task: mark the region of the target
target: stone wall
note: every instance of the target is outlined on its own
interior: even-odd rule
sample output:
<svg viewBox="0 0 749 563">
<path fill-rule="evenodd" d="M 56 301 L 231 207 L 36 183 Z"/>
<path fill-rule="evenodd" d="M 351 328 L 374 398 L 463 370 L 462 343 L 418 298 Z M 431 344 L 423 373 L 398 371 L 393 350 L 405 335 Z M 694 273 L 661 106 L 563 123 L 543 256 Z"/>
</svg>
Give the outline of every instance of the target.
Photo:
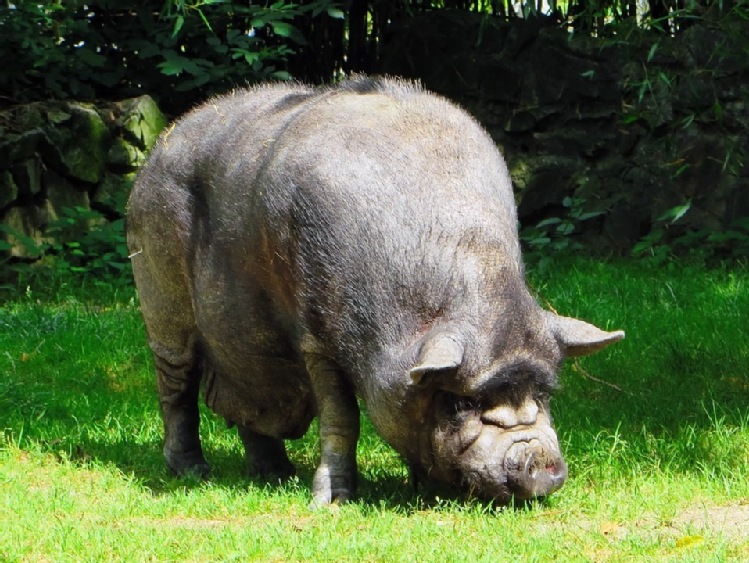
<svg viewBox="0 0 749 563">
<path fill-rule="evenodd" d="M 96 210 L 106 220 L 121 218 L 135 173 L 145 160 L 145 155 L 167 122 L 150 96 L 145 96 L 114 103 L 94 105 L 69 102 L 37 103 L 14 107 L 0 112 L 0 222 L 6 226 L 0 234 L 11 245 L 10 254 L 23 257 L 28 249 L 15 234 L 22 234 L 39 243 L 44 241 L 46 227 L 64 215 L 66 209 Z"/>
<path fill-rule="evenodd" d="M 670 209 L 691 202 L 688 212 L 670 230 L 677 234 L 702 229 L 717 231 L 727 228 L 736 218 L 749 216 L 749 171 L 744 158 L 749 152 L 749 55 L 737 39 L 749 32 L 749 26 L 717 29 L 696 25 L 675 38 L 651 36 L 637 41 L 636 29 L 622 41 L 573 36 L 553 22 L 541 18 L 510 23 L 475 14 L 439 10 L 396 25 L 383 50 L 379 72 L 418 78 L 430 89 L 461 103 L 485 125 L 505 154 L 517 191 L 521 224 L 528 225 L 569 212 L 561 203 L 572 196 L 585 211 L 604 211 L 599 217 L 584 222 L 581 235 L 589 248 L 626 252 L 658 223 L 658 218 Z"/>
</svg>

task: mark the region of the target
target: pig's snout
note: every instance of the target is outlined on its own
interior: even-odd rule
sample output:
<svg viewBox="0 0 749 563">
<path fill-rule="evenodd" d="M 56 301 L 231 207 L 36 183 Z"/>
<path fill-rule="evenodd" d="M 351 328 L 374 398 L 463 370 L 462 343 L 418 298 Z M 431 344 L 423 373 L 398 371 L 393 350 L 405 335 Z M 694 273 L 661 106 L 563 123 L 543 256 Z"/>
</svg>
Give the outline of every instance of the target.
<svg viewBox="0 0 749 563">
<path fill-rule="evenodd" d="M 506 459 L 508 488 L 515 498 L 524 500 L 548 495 L 561 488 L 567 478 L 567 467 L 560 455 L 550 452 L 540 445 L 532 446 L 526 443 L 516 443 L 509 450 Z"/>
</svg>

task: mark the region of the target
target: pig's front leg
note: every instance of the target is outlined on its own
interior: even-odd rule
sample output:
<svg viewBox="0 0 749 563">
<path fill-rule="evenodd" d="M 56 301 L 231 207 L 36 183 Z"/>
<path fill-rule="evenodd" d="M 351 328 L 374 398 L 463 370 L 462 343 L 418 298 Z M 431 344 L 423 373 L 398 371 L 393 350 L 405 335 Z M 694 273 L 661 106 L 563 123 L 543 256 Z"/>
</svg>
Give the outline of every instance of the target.
<svg viewBox="0 0 749 563">
<path fill-rule="evenodd" d="M 359 435 L 359 410 L 354 392 L 350 384 L 342 374 L 340 367 L 328 357 L 322 354 L 313 339 L 305 338 L 303 349 L 307 369 L 310 375 L 317 406 L 320 434 L 321 459 L 313 480 L 312 490 L 314 507 L 346 501 L 354 496 L 356 489 L 357 470 L 356 465 L 356 446 Z"/>
</svg>

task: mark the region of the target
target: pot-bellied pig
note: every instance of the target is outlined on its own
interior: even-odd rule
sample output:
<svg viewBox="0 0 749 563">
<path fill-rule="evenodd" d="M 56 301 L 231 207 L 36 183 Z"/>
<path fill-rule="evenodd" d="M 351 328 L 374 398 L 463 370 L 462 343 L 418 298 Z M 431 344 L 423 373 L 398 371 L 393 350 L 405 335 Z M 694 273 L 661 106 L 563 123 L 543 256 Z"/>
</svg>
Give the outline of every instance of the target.
<svg viewBox="0 0 749 563">
<path fill-rule="evenodd" d="M 557 373 L 564 357 L 591 353 L 623 338 L 623 331 L 611 332 L 540 309 L 525 284 L 511 181 L 505 163 L 489 135 L 463 110 L 414 84 L 392 79 L 357 77 L 338 86 L 316 89 L 297 84 L 260 86 L 211 100 L 166 129 L 136 181 L 128 207 L 128 241 L 150 347 L 153 352 L 165 432 L 164 456 L 173 473 L 208 473 L 199 435 L 198 397 L 201 386 L 207 405 L 239 430 L 252 472 L 281 478 L 294 473 L 282 440 L 303 436 L 314 416 L 319 417 L 321 455 L 311 490 L 318 504 L 347 500 L 355 493 L 360 397 L 379 434 L 421 475 L 499 501 L 545 496 L 562 486 L 568 473 L 550 417 L 549 398 L 557 385 Z"/>
</svg>

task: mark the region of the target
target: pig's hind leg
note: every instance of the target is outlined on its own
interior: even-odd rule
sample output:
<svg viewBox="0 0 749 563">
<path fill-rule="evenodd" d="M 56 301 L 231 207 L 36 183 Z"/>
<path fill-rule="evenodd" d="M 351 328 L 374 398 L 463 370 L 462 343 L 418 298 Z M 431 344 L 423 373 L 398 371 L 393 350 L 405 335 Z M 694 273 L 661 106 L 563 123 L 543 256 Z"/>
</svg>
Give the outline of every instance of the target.
<svg viewBox="0 0 749 563">
<path fill-rule="evenodd" d="M 210 468 L 204 456 L 199 435 L 199 410 L 198 406 L 200 379 L 200 367 L 195 364 L 195 355 L 189 348 L 181 354 L 176 355 L 163 349 L 159 351 L 152 345 L 156 367 L 159 397 L 165 433 L 163 452 L 168 467 L 176 475 L 181 476 L 191 474 L 202 478 L 209 474 Z"/>
<path fill-rule="evenodd" d="M 295 475 L 295 468 L 288 458 L 283 440 L 263 435 L 255 432 L 244 426 L 238 425 L 238 432 L 245 448 L 249 472 L 264 479 L 274 479 L 285 480 Z"/>
<path fill-rule="evenodd" d="M 160 405 L 165 433 L 163 454 L 170 471 L 179 476 L 191 474 L 204 478 L 211 470 L 204 456 L 199 435 L 199 414 L 198 403 L 202 368 L 199 353 L 198 341 L 190 295 L 186 286 L 184 269 L 180 268 L 181 258 L 174 249 L 182 248 L 178 241 L 169 241 L 169 235 L 162 233 L 160 238 L 131 235 L 130 240 L 134 275 L 136 280 L 150 347 L 153 353 Z M 143 239 L 156 242 L 140 245 Z"/>
</svg>

